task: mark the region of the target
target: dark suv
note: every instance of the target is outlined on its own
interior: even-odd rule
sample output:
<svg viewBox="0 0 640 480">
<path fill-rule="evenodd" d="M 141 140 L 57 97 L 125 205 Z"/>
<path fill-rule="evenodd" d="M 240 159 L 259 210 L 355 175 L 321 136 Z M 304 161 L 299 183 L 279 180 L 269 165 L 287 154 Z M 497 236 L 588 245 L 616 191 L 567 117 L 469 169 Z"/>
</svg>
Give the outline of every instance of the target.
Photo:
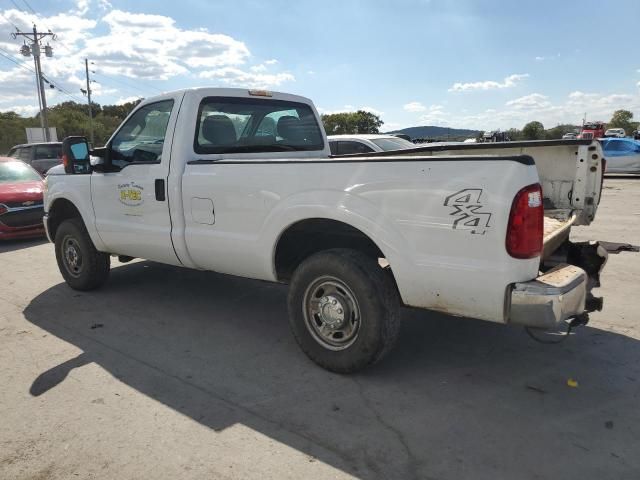
<svg viewBox="0 0 640 480">
<path fill-rule="evenodd" d="M 19 159 L 30 165 L 40 173 L 44 175 L 52 167 L 62 163 L 62 142 L 49 142 L 47 143 L 36 143 L 16 145 L 9 151 L 8 156 L 14 158 Z"/>
</svg>

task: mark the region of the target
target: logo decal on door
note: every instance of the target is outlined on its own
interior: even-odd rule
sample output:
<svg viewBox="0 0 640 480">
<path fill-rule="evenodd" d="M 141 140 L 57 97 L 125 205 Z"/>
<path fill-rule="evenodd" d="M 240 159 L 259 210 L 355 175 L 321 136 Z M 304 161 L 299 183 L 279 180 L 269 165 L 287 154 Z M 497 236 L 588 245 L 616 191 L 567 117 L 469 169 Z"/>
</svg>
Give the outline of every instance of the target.
<svg viewBox="0 0 640 480">
<path fill-rule="evenodd" d="M 453 225 L 453 229 L 463 229 L 470 230 L 470 233 L 483 235 L 490 226 L 489 223 L 492 213 L 480 211 L 485 206 L 481 203 L 482 189 L 465 189 L 448 196 L 445 200 L 444 205 L 452 208 L 455 210 L 449 214 L 455 218 Z"/>
<path fill-rule="evenodd" d="M 144 188 L 143 187 L 132 182 L 128 183 L 122 184 L 118 184 L 119 200 L 122 204 L 133 207 L 142 205 L 144 203 L 143 192 Z"/>
</svg>

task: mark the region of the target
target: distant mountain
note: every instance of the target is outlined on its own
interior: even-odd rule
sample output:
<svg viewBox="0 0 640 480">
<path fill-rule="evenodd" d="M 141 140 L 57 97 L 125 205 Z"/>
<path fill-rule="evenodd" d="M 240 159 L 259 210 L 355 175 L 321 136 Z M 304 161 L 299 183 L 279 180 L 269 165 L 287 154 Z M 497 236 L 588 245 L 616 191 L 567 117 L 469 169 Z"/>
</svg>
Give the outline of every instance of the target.
<svg viewBox="0 0 640 480">
<path fill-rule="evenodd" d="M 409 135 L 412 139 L 421 138 L 435 138 L 439 139 L 454 138 L 465 138 L 477 136 L 480 132 L 476 130 L 461 129 L 433 126 L 419 126 L 415 127 L 410 127 L 385 133 L 399 133 Z"/>
</svg>

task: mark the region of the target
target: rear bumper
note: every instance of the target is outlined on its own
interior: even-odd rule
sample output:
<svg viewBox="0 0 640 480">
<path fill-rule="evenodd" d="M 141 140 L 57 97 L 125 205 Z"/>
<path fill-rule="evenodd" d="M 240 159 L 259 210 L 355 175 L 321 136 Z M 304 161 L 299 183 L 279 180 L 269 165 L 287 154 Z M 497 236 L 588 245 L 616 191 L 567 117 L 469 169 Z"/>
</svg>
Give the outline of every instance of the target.
<svg viewBox="0 0 640 480">
<path fill-rule="evenodd" d="M 573 265 L 564 264 L 556 267 L 543 275 L 532 281 L 514 284 L 511 292 L 510 323 L 531 327 L 550 329 L 554 329 L 567 320 L 575 317 L 584 313 L 588 290 L 588 274 L 582 269 Z"/>
</svg>

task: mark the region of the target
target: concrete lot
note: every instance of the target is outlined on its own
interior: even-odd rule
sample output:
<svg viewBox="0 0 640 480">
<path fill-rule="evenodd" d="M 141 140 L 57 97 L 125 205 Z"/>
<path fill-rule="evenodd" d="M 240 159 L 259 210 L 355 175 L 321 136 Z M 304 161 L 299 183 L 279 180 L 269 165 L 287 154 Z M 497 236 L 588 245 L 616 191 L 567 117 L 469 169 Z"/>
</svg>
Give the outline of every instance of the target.
<svg viewBox="0 0 640 480">
<path fill-rule="evenodd" d="M 114 265 L 109 283 L 101 291 L 85 294 L 72 291 L 64 284 L 56 266 L 52 245 L 39 241 L 0 243 L 0 479 L 248 479 L 356 478 L 503 479 L 640 479 L 640 331 L 637 326 L 640 303 L 640 253 L 613 254 L 602 277 L 605 311 L 593 315 L 590 324 L 560 346 L 536 344 L 520 329 L 417 311 L 405 311 L 402 335 L 395 351 L 381 364 L 355 376 L 335 376 L 316 367 L 300 352 L 287 328 L 285 287 L 144 262 Z M 575 238 L 640 243 L 640 178 L 608 178 L 597 220 L 591 227 L 574 230 Z M 566 385 L 570 377 L 578 382 L 577 389 Z"/>
</svg>

